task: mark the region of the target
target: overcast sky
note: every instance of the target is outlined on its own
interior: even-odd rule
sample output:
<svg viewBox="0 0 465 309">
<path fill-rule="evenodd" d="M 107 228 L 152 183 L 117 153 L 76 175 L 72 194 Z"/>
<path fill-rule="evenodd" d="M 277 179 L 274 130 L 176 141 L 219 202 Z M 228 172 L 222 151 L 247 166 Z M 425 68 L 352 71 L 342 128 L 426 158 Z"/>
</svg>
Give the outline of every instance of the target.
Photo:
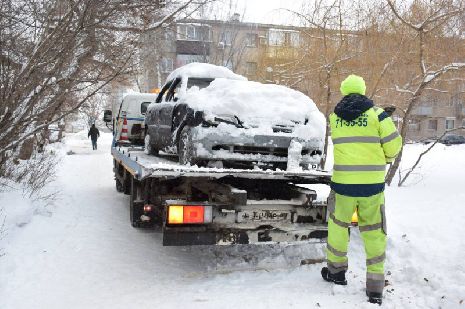
<svg viewBox="0 0 465 309">
<path fill-rule="evenodd" d="M 231 15 L 236 12 L 241 14 L 241 21 L 248 22 L 268 23 L 277 24 L 296 24 L 296 18 L 286 11 L 286 9 L 295 11 L 299 11 L 302 6 L 303 0 L 219 0 L 216 5 L 218 7 L 210 12 L 206 12 L 206 14 L 212 14 L 211 18 L 216 19 L 226 19 L 228 15 Z"/>
</svg>

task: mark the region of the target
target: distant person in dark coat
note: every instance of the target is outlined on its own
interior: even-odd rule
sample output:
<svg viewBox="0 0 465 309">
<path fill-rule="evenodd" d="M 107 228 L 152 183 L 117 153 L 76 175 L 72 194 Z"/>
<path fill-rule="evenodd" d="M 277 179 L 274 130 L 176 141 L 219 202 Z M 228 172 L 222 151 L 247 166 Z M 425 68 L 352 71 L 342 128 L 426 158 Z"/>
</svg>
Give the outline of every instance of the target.
<svg viewBox="0 0 465 309">
<path fill-rule="evenodd" d="M 90 129 L 88 133 L 88 137 L 91 137 L 92 144 L 93 150 L 97 150 L 97 140 L 99 136 L 100 136 L 99 131 L 95 126 L 95 124 L 93 124 Z"/>
</svg>

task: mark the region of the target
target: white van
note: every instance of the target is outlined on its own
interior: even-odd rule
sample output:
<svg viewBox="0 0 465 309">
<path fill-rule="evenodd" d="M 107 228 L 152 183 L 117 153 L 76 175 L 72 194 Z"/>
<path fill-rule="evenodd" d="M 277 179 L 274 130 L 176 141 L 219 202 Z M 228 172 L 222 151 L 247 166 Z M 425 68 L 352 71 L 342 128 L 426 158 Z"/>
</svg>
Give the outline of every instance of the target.
<svg viewBox="0 0 465 309">
<path fill-rule="evenodd" d="M 139 143 L 143 144 L 145 130 L 144 125 L 144 119 L 148 106 L 156 100 L 158 94 L 148 93 L 131 93 L 125 95 L 121 101 L 114 104 L 113 103 L 112 110 L 105 110 L 104 115 L 104 122 L 112 122 L 113 132 L 117 140 L 119 138 L 125 116 L 127 118 L 128 139 L 133 143 Z"/>
</svg>

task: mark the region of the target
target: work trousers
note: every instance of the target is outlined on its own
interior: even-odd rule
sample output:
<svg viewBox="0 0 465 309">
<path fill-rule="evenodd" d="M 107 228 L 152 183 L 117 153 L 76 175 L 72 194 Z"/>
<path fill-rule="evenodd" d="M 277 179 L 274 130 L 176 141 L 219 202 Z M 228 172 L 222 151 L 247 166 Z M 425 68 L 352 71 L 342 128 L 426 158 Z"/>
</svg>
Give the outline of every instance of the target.
<svg viewBox="0 0 465 309">
<path fill-rule="evenodd" d="M 353 197 L 341 195 L 332 191 L 328 199 L 328 206 L 329 218 L 328 222 L 327 261 L 328 269 L 332 274 L 347 270 L 348 266 L 347 252 L 349 239 L 349 227 L 351 223 L 351 218 L 356 210 L 358 214 L 358 226 L 365 246 L 367 273 L 366 276 L 366 285 L 367 293 L 372 292 L 382 293 L 384 286 L 384 267 L 386 243 L 386 224 L 384 204 L 384 192 L 368 197 Z"/>
</svg>

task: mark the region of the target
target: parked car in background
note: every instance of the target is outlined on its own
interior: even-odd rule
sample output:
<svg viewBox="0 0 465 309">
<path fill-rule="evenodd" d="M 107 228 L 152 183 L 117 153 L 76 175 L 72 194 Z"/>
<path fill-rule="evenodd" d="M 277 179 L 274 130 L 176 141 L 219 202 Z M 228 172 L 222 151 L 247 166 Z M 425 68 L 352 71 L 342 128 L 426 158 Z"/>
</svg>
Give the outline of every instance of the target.
<svg viewBox="0 0 465 309">
<path fill-rule="evenodd" d="M 287 169 L 289 159 L 297 160 L 297 164 L 305 168 L 318 167 L 324 145 L 325 119 L 311 99 L 299 92 L 283 86 L 263 84 L 249 81 L 225 68 L 208 64 L 192 63 L 175 70 L 168 78 L 166 83 L 159 93 L 155 104 L 150 105 L 145 118 L 146 132 L 145 140 L 146 152 L 157 155 L 159 151 L 177 154 L 181 164 L 192 164 L 206 165 L 212 163 L 216 166 L 230 165 L 246 167 L 278 168 Z"/>
<path fill-rule="evenodd" d="M 116 134 L 121 131 L 121 127 L 123 124 L 124 118 L 126 118 L 128 133 L 128 140 L 136 144 L 143 144 L 145 135 L 144 119 L 148 106 L 156 100 L 158 94 L 148 93 L 130 93 L 123 96 L 122 100 L 114 102 L 111 110 L 104 110 L 104 121 L 112 125 L 113 134 Z M 118 136 L 116 136 L 117 140 Z"/>
<path fill-rule="evenodd" d="M 446 135 L 438 141 L 441 143 L 446 145 L 461 144 L 465 144 L 465 137 L 460 135 L 454 134 L 450 134 Z"/>
<path fill-rule="evenodd" d="M 439 139 L 436 137 L 427 137 L 429 138 L 424 138 L 418 141 L 421 143 L 426 145 L 429 144 L 436 142 Z"/>
</svg>

